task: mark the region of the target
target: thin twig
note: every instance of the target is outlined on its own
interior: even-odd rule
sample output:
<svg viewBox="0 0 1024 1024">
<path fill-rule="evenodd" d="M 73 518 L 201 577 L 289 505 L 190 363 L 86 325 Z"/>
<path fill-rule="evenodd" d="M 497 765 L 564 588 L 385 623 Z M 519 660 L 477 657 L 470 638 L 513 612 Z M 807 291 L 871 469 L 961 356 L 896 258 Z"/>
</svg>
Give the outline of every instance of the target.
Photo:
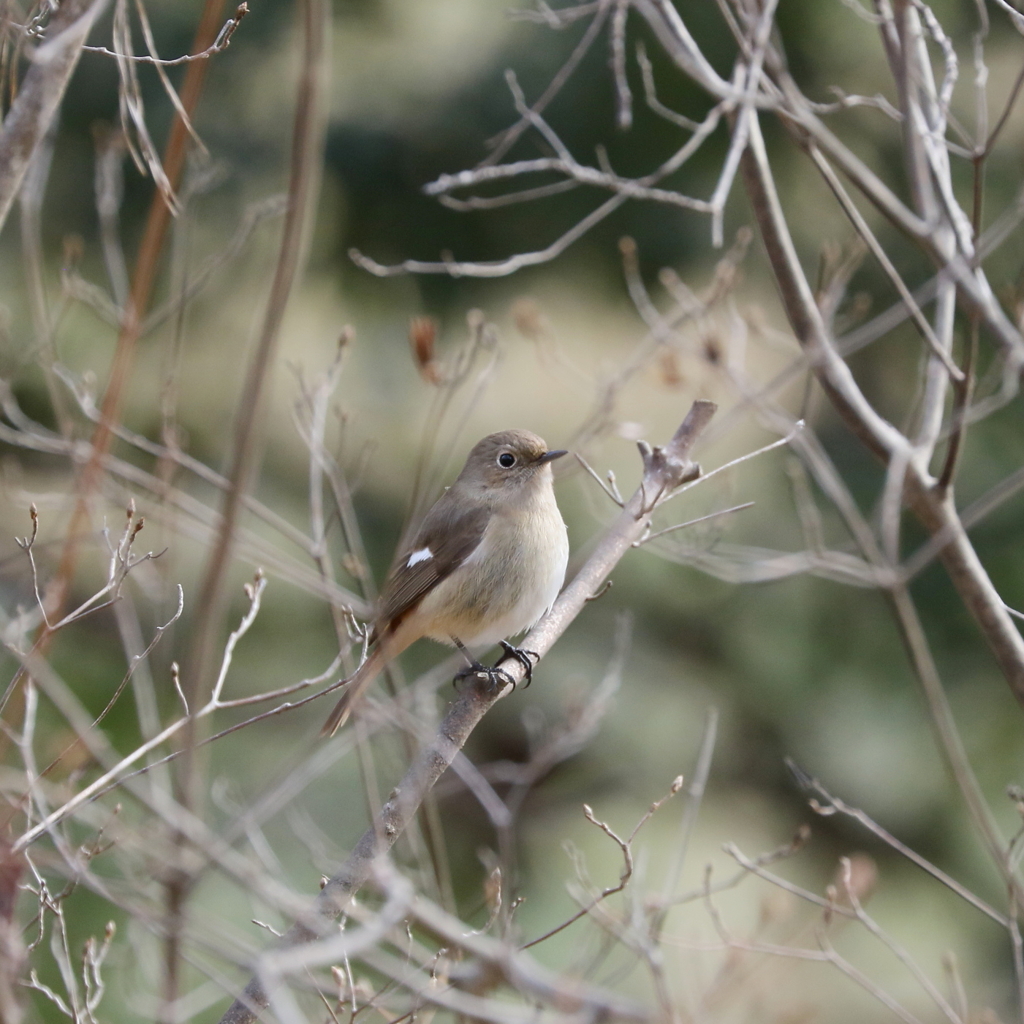
<svg viewBox="0 0 1024 1024">
<path fill-rule="evenodd" d="M 225 22 L 213 43 L 198 53 L 187 54 L 180 57 L 169 59 L 161 59 L 152 54 L 148 55 L 123 54 L 101 46 L 83 46 L 83 50 L 133 62 L 154 65 L 161 67 L 173 67 L 192 62 L 204 60 L 225 50 L 228 46 L 241 21 L 249 12 L 248 4 L 244 2 L 237 7 L 234 15 Z"/>
</svg>

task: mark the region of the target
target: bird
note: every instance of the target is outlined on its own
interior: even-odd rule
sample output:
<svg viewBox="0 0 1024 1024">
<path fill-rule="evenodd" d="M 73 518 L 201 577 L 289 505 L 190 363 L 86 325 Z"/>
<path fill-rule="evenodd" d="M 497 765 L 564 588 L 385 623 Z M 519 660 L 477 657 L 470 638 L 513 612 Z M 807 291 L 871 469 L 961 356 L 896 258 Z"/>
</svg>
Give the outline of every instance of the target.
<svg viewBox="0 0 1024 1024">
<path fill-rule="evenodd" d="M 485 673 L 494 685 L 512 681 L 499 665 L 512 657 L 524 665 L 528 682 L 532 676 L 531 654 L 505 641 L 529 628 L 551 608 L 564 582 L 569 550 L 567 530 L 555 499 L 551 463 L 568 452 L 548 449 L 543 439 L 528 430 L 512 429 L 487 435 L 472 448 L 458 477 L 427 513 L 411 541 L 402 548 L 383 587 L 369 636 L 369 654 L 347 683 L 344 692 L 322 728 L 321 736 L 331 736 L 345 723 L 369 685 L 388 663 L 422 636 L 457 646 L 470 663 L 458 676 Z M 483 649 L 500 643 L 506 653 L 495 668 L 485 668 L 470 653 L 470 648 Z"/>
</svg>

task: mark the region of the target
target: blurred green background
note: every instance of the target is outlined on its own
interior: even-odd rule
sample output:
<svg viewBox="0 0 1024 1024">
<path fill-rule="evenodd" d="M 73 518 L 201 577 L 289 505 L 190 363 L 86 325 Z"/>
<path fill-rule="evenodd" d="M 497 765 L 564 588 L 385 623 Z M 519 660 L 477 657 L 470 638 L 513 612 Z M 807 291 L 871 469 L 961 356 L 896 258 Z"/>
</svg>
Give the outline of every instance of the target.
<svg viewBox="0 0 1024 1024">
<path fill-rule="evenodd" d="M 479 162 L 489 140 L 516 118 L 503 71 L 513 68 L 528 99 L 537 97 L 579 40 L 585 22 L 559 32 L 513 18 L 495 0 L 356 0 L 334 3 L 329 119 L 322 180 L 305 272 L 288 305 L 261 438 L 260 500 L 308 531 L 308 453 L 292 419 L 300 384 L 325 372 L 344 324 L 354 328 L 329 437 L 356 486 L 355 504 L 376 578 L 381 580 L 402 527 L 435 389 L 418 375 L 407 340 L 410 317 L 436 317 L 441 359 L 464 343 L 468 311 L 479 308 L 494 327 L 499 366 L 461 424 L 451 418 L 430 458 L 435 486 L 450 480 L 478 436 L 513 425 L 536 430 L 555 448 L 567 444 L 646 335 L 626 288 L 619 238 L 635 238 L 641 275 L 665 309 L 658 271 L 668 266 L 697 291 L 710 284 L 718 259 L 706 217 L 649 203 L 629 203 L 551 263 L 494 281 L 419 275 L 374 279 L 348 260 L 352 246 L 383 263 L 440 256 L 486 261 L 545 247 L 603 199 L 588 189 L 499 210 L 456 212 L 421 194 L 425 182 Z M 620 690 L 596 737 L 527 797 L 516 836 L 522 936 L 538 936 L 576 909 L 564 885 L 574 874 L 564 841 L 582 850 L 598 887 L 618 881 L 620 854 L 582 815 L 583 802 L 622 833 L 682 774 L 690 779 L 709 710 L 721 714 L 708 790 L 687 856 L 680 892 L 735 869 L 721 845 L 734 841 L 748 856 L 785 844 L 804 821 L 814 830 L 806 849 L 776 870 L 821 894 L 840 856 L 863 850 L 879 867 L 870 911 L 942 986 L 942 954 L 956 953 L 973 1007 L 1014 1015 L 1010 948 L 1000 930 L 847 819 L 814 816 L 783 762 L 787 756 L 988 901 L 1003 905 L 1000 883 L 944 770 L 892 616 L 880 592 L 803 575 L 755 585 L 718 580 L 671 561 L 672 549 L 642 549 L 622 560 L 609 593 L 587 608 L 536 673 L 535 685 L 501 702 L 476 731 L 468 754 L 479 765 L 527 759 L 534 738 L 585 703 L 607 668 L 618 616 L 630 612 L 633 632 Z M 189 168 L 196 190 L 177 222 L 156 301 L 227 242 L 252 206 L 285 188 L 298 56 L 295 5 L 254 0 L 229 49 L 213 58 L 195 126 L 210 151 Z M 639 478 L 634 439 L 666 440 L 696 397 L 718 400 L 725 428 L 698 452 L 708 469 L 777 438 L 743 408 L 726 364 L 741 358 L 752 381 L 765 382 L 796 355 L 756 238 L 730 298 L 690 326 L 671 363 L 653 359 L 619 393 L 612 428 L 586 450 L 599 473 L 612 468 L 627 495 Z M 193 456 L 222 469 L 245 366 L 264 307 L 281 219 L 265 219 L 186 311 L 142 340 L 123 417 L 129 428 L 157 439 L 168 381 L 175 381 L 181 444 Z M 107 289 L 93 190 L 95 125 L 117 123 L 117 71 L 109 57 L 86 54 L 64 102 L 43 219 L 47 283 L 60 362 L 102 392 L 117 332 L 85 305 L 60 297 L 69 236 L 80 236 L 80 276 Z M 1007 836 L 1021 825 L 1004 787 L 1022 781 L 1020 711 L 941 568 L 931 565 L 912 586 L 972 763 Z M 546 114 L 581 163 L 601 144 L 619 173 L 639 176 L 672 153 L 686 136 L 647 110 L 630 42 L 634 128 L 616 130 L 607 40 L 600 39 Z M 697 528 L 687 539 L 711 553 L 726 542 L 794 552 L 804 548 L 785 450 L 775 450 L 682 497 L 663 514 L 663 526 L 748 500 L 755 507 Z M 782 0 L 777 20 L 791 66 L 808 94 L 827 101 L 829 86 L 895 98 L 874 28 L 837 1 Z M 326 603 L 273 573 L 260 619 L 237 653 L 227 689 L 237 697 L 322 672 L 337 651 Z M 298 892 L 311 892 L 366 826 L 365 803 L 354 757 L 314 781 L 265 828 L 281 871 Z M 891 1019 L 879 1003 L 829 965 L 769 960 L 730 996 L 702 1011 L 711 1019 L 866 1021 Z M 152 656 L 165 720 L 178 712 L 166 667 L 187 649 L 189 616 L 206 553 L 201 534 L 141 492 L 145 548 L 168 552 L 138 575 L 132 598 L 148 630 L 170 616 L 173 582 L 185 586 L 185 615 Z M 3 455 L 4 603 L 29 602 L 29 575 L 12 537 L 28 532 L 27 502 L 40 506 L 43 578 L 55 571 L 74 481 L 65 461 L 8 448 Z M 250 803 L 306 755 L 329 700 L 235 734 L 212 748 L 210 821 Z M 115 949 L 105 1015 L 120 1021 L 154 1013 L 160 950 L 146 926 L 84 891 L 72 897 L 76 942 L 114 916 L 134 941 Z M 18 225 L 12 216 L 0 241 L 0 284 L 5 334 L 0 369 L 28 414 L 53 427 L 25 297 Z M 805 266 L 814 267 L 826 243 L 849 243 L 852 231 L 781 131 L 765 119 L 777 175 Z M 91 711 L 100 711 L 125 669 L 114 620 L 104 612 L 60 634 L 51 661 Z M 483 848 L 496 840 L 478 804 L 452 779 L 441 787 L 441 809 L 461 912 L 482 923 Z M 1022 464 L 1024 424 L 1018 399 L 971 430 L 958 488 L 962 506 Z M 898 424 L 909 413 L 921 353 L 905 326 L 860 353 L 851 365 L 870 398 Z M 700 901 L 671 914 L 667 972 L 690 1009 L 727 961 Z M 720 901 L 729 928 L 814 947 L 811 908 L 751 879 Z M 1009 605 L 1024 606 L 1024 549 L 1019 495 L 971 530 L 980 556 Z M 865 515 L 871 517 L 883 482 L 880 469 L 814 394 L 808 417 Z M 193 898 L 197 926 L 259 946 L 267 936 L 246 922 L 274 914 L 214 875 Z M 903 192 L 899 130 L 875 110 L 851 110 L 833 125 L 864 159 Z M 850 928 L 842 936 L 844 954 L 924 1020 L 933 1012 L 906 972 L 878 942 Z M 615 509 L 578 470 L 558 483 L 577 565 Z M 682 796 L 662 809 L 638 839 L 638 887 L 657 891 L 676 842 Z M 986 220 L 1000 212 L 1020 186 L 1021 115 L 1015 112 L 989 165 Z M 710 107 L 631 18 L 628 37 L 646 41 L 663 103 L 697 119 Z M 995 16 L 987 49 L 994 120 L 1021 65 L 1021 39 Z M 685 19 L 718 71 L 728 76 L 736 50 L 713 2 L 681 4 Z M 187 53 L 201 5 L 181 0 L 148 5 L 161 55 Z M 692 196 L 710 195 L 728 144 L 722 128 L 671 183 Z M 130 267 L 153 188 L 126 160 L 121 232 Z M 1024 247 L 1011 241 L 990 260 L 990 278 L 1009 309 L 1018 296 Z M 550 966 L 572 965 L 594 939 L 580 923 L 535 951 Z M 933 6 L 948 33 L 968 56 L 977 7 L 951 1 Z M 172 112 L 151 69 L 139 70 L 149 126 L 160 146 Z M 851 284 L 880 313 L 896 295 L 875 267 L 865 262 Z M 927 278 L 926 260 L 878 224 L 892 259 L 913 285 Z M 136 742 L 135 711 L 123 700 L 108 722 L 122 750 Z M 105 557 L 97 537 L 75 586 L 83 600 L 95 585 Z M 727 245 L 751 219 L 738 184 L 725 216 Z M 40 761 L 60 751 L 69 737 L 48 706 Z M 231 624 L 246 607 L 240 587 L 256 566 L 241 554 L 233 570 Z M 408 677 L 439 662 L 443 650 L 422 642 L 404 660 Z M 398 779 L 399 745 L 383 748 L 377 767 L 383 793 Z M 849 548 L 836 516 L 815 490 L 830 544 Z M 180 474 L 174 483 L 216 509 L 214 490 Z M 302 556 L 264 526 L 245 521 L 294 560 Z M 783 395 L 794 417 L 802 411 L 802 380 Z M 154 461 L 120 444 L 116 453 L 152 471 Z M 972 124 L 974 96 L 961 88 L 957 107 Z M 537 140 L 526 135 L 512 155 L 536 156 Z M 109 13 L 92 41 L 109 40 Z M 60 1016 L 37 997 L 40 1018 Z M 908 551 L 923 539 L 908 523 Z M 637 971 L 621 985 L 643 992 Z"/>
</svg>

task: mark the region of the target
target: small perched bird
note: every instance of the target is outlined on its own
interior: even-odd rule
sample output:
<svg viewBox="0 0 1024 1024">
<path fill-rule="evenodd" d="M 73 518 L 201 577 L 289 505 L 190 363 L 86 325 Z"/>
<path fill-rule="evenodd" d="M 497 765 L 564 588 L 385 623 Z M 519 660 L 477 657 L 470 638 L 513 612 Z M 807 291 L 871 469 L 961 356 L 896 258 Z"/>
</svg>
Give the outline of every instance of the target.
<svg viewBox="0 0 1024 1024">
<path fill-rule="evenodd" d="M 533 625 L 553 604 L 563 584 L 568 558 L 568 535 L 554 496 L 551 462 L 567 452 L 549 449 L 539 436 L 524 430 L 508 430 L 486 436 L 474 446 L 459 477 L 428 512 L 410 544 L 402 552 L 384 586 L 370 636 L 371 652 L 349 681 L 342 696 L 323 727 L 322 735 L 332 735 L 343 725 L 369 684 L 393 658 L 422 636 L 458 646 L 471 662 L 464 674 L 486 672 L 495 682 L 501 678 L 500 669 L 486 669 L 471 657 L 466 648 L 485 648 L 500 642 L 507 655 L 525 664 L 528 679 L 532 670 L 529 654 L 504 641 Z"/>
</svg>

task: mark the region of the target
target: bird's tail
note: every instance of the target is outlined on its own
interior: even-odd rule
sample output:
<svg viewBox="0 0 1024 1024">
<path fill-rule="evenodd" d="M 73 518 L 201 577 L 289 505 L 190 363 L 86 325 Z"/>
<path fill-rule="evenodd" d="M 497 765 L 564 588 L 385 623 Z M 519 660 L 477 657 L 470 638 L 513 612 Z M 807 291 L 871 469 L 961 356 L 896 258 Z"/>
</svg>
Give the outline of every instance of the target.
<svg viewBox="0 0 1024 1024">
<path fill-rule="evenodd" d="M 339 700 L 328 717 L 320 733 L 321 737 L 332 737 L 345 723 L 368 687 L 392 659 L 408 646 L 409 641 L 404 639 L 401 630 L 383 635 L 358 670 L 351 676 Z"/>
</svg>

